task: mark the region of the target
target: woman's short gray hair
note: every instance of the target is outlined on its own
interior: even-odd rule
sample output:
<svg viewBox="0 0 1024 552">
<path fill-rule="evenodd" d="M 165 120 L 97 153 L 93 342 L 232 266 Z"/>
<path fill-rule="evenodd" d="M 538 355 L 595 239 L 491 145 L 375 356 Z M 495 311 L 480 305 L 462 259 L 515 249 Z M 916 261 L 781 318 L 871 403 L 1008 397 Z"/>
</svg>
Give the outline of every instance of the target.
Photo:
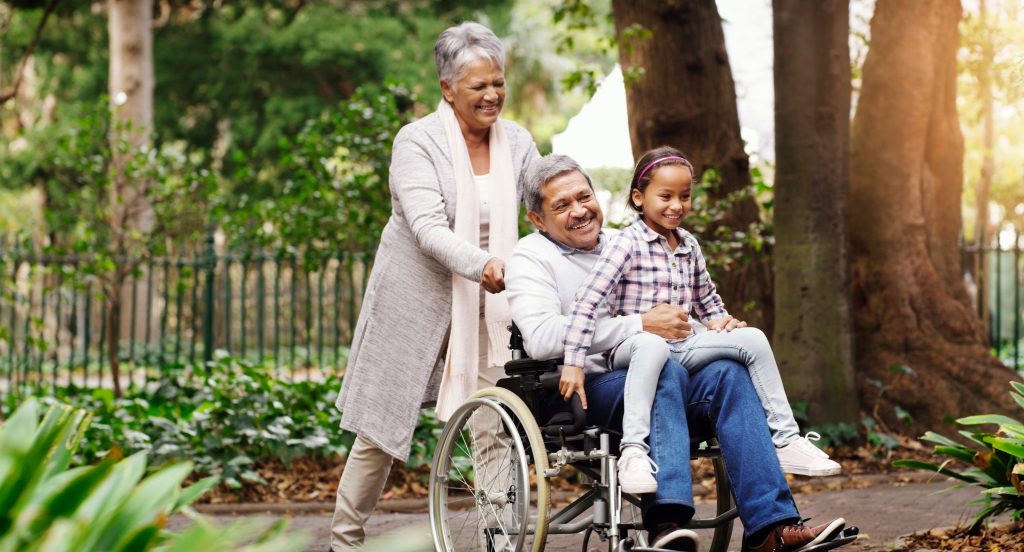
<svg viewBox="0 0 1024 552">
<path fill-rule="evenodd" d="M 454 84 L 457 76 L 469 62 L 482 58 L 489 59 L 504 72 L 505 60 L 504 46 L 492 30 L 481 24 L 473 22 L 465 22 L 459 25 L 450 27 L 440 34 L 434 48 L 434 56 L 439 78 L 450 85 Z"/>
<path fill-rule="evenodd" d="M 593 191 L 593 186 L 591 178 L 581 166 L 571 157 L 558 154 L 551 154 L 532 161 L 529 168 L 524 186 L 524 201 L 528 211 L 533 211 L 539 214 L 543 213 L 542 208 L 543 202 L 542 189 L 545 184 L 561 175 L 575 171 L 583 175 Z"/>
</svg>

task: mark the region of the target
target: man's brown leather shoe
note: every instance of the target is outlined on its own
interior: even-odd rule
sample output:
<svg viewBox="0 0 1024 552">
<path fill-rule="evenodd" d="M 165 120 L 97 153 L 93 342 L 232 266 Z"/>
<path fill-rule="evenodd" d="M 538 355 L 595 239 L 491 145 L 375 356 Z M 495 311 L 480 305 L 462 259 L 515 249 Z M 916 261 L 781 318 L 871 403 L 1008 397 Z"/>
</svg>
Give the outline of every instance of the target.
<svg viewBox="0 0 1024 552">
<path fill-rule="evenodd" d="M 757 545 L 746 544 L 742 549 L 746 552 L 796 552 L 827 541 L 831 539 L 845 527 L 845 519 L 837 518 L 827 523 L 811 528 L 802 523 L 794 525 L 780 525 L 771 530 L 763 542 Z"/>
</svg>

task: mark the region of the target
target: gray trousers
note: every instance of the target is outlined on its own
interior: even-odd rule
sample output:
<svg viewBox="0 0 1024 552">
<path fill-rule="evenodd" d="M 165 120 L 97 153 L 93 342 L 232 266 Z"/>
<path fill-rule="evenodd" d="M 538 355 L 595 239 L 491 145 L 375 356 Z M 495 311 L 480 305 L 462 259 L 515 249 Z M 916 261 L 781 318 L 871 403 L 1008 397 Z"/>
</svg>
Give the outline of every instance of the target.
<svg viewBox="0 0 1024 552">
<path fill-rule="evenodd" d="M 669 343 L 659 336 L 644 332 L 629 337 L 620 344 L 615 352 L 612 364 L 614 369 L 628 369 L 625 385 L 622 447 L 636 446 L 649 451 L 645 442 L 650 432 L 650 417 L 661 369 L 669 358 L 674 359 L 692 373 L 716 360 L 734 360 L 746 366 L 765 412 L 774 444 L 778 447 L 784 446 L 799 436 L 799 430 L 787 398 L 779 370 L 769 343 L 763 332 L 757 328 L 745 327 L 726 332 L 706 331 L 695 334 L 680 342 Z"/>
<path fill-rule="evenodd" d="M 358 435 L 346 461 L 336 495 L 336 507 L 332 521 L 331 549 L 336 552 L 355 550 L 365 542 L 365 525 L 372 513 L 384 489 L 394 460 L 391 456 L 363 437 Z M 486 328 L 481 321 L 480 349 L 481 353 L 478 388 L 493 386 L 497 380 L 505 376 L 503 367 L 487 365 L 487 343 Z M 498 457 L 502 455 L 501 442 L 498 438 L 498 446 L 486 447 L 483 453 L 489 457 Z M 480 462 L 487 462 L 482 457 Z"/>
</svg>

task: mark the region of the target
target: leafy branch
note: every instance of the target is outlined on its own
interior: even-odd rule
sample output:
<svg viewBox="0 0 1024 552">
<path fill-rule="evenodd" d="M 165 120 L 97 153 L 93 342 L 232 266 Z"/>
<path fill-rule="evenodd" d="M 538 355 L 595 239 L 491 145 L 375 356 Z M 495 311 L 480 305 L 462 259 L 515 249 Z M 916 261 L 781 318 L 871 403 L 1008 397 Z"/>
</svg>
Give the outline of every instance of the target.
<svg viewBox="0 0 1024 552">
<path fill-rule="evenodd" d="M 25 66 L 32 55 L 36 46 L 39 42 L 43 31 L 50 16 L 55 10 L 61 0 L 50 0 L 45 7 L 43 14 L 32 38 L 20 60 L 15 74 L 15 78 L 13 83 L 9 90 L 0 93 L 0 105 L 2 105 L 16 96 L 20 87 L 23 78 Z"/>
</svg>

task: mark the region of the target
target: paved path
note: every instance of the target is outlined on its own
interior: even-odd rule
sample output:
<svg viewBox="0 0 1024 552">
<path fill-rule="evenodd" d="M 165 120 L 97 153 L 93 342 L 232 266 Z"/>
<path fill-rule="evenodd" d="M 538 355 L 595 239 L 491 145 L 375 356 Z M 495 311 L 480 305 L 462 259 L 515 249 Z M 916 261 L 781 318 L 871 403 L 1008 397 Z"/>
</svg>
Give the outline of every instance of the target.
<svg viewBox="0 0 1024 552">
<path fill-rule="evenodd" d="M 829 517 L 844 516 L 850 524 L 860 527 L 862 539 L 843 549 L 848 552 L 891 550 L 900 535 L 937 527 L 951 526 L 972 519 L 972 515 L 980 509 L 978 505 L 969 505 L 968 501 L 980 495 L 977 490 L 967 488 L 938 493 L 952 484 L 944 482 L 900 484 L 890 483 L 868 488 L 828 491 L 797 495 L 797 501 L 802 515 L 816 521 Z M 381 512 L 372 517 L 367 529 L 371 538 L 389 534 L 392 540 L 377 547 L 380 552 L 397 550 L 396 542 L 402 542 L 404 551 L 429 550 L 431 546 L 421 547 L 411 546 L 418 538 L 429 537 L 426 513 L 391 513 Z M 329 528 L 331 513 L 329 505 L 321 505 L 318 512 L 307 507 L 290 512 L 292 529 L 305 531 L 313 538 L 307 550 L 321 552 L 328 550 Z M 238 517 L 263 515 L 274 517 L 282 515 L 281 508 L 267 510 L 258 505 L 242 505 L 237 512 L 227 514 L 222 506 L 207 512 L 217 522 L 226 522 Z M 580 551 L 583 537 L 559 535 L 549 538 L 546 550 L 550 552 Z M 739 551 L 741 529 L 737 521 L 731 549 Z M 186 522 L 179 517 L 171 521 L 170 528 L 180 527 Z M 697 508 L 712 508 L 711 504 L 699 504 Z M 591 550 L 602 550 L 592 541 Z"/>
</svg>

